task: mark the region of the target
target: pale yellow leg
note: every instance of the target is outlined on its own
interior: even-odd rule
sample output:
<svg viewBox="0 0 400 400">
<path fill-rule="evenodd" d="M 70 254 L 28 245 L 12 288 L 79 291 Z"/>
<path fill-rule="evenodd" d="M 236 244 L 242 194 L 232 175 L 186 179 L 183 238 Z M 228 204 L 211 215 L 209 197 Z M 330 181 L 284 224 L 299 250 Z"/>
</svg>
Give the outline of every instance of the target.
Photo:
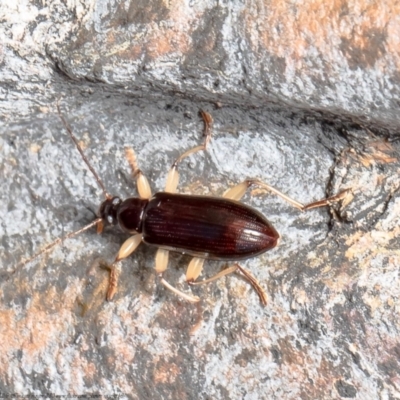
<svg viewBox="0 0 400 400">
<path fill-rule="evenodd" d="M 204 264 L 205 258 L 193 257 L 187 269 L 186 276 L 187 283 L 188 282 L 192 282 L 196 280 L 200 275 Z"/>
<path fill-rule="evenodd" d="M 211 126 L 213 121 L 211 115 L 204 111 L 200 111 L 204 122 L 204 133 L 205 139 L 203 144 L 199 146 L 193 148 L 187 151 L 178 157 L 174 162 L 168 174 L 166 183 L 165 192 L 175 193 L 179 182 L 179 173 L 177 169 L 179 163 L 185 158 L 192 154 L 196 153 L 200 151 L 206 150 L 208 144 L 211 138 Z"/>
<path fill-rule="evenodd" d="M 109 266 L 110 271 L 110 275 L 109 284 L 106 296 L 106 300 L 112 300 L 117 290 L 118 282 L 119 270 L 117 267 L 119 261 L 127 257 L 133 253 L 142 241 L 142 234 L 137 234 L 130 237 L 124 242 L 119 251 L 114 261 L 110 267 Z"/>
<path fill-rule="evenodd" d="M 168 267 L 169 251 L 164 249 L 159 248 L 157 251 L 155 261 L 155 269 L 158 274 L 162 274 L 167 268 Z"/>
<path fill-rule="evenodd" d="M 177 187 L 179 183 L 179 174 L 177 168 L 180 162 L 188 156 L 204 150 L 206 150 L 208 144 L 211 138 L 211 128 L 213 120 L 211 115 L 204 111 L 200 111 L 204 122 L 204 133 L 205 139 L 202 145 L 193 148 L 185 152 L 175 160 L 168 174 L 165 188 L 165 192 L 176 193 Z M 168 251 L 163 249 L 158 249 L 156 256 L 155 268 L 157 273 L 161 276 L 167 268 L 168 262 Z M 189 266 L 187 275 L 186 276 L 188 280 L 188 272 L 191 279 L 196 279 L 192 277 L 197 274 L 196 278 L 200 274 L 204 260 L 194 258 Z M 161 283 L 170 290 L 181 297 L 191 302 L 198 302 L 200 299 L 196 296 L 192 296 L 180 291 L 172 286 L 161 277 Z"/>
<path fill-rule="evenodd" d="M 204 280 L 195 282 L 192 280 L 188 280 L 189 285 L 197 285 L 206 284 L 214 281 L 222 277 L 235 272 L 240 272 L 244 277 L 253 287 L 259 296 L 260 300 L 263 305 L 267 305 L 267 295 L 258 282 L 250 272 L 246 270 L 238 264 L 234 264 L 234 265 L 223 270 L 218 273 L 212 277 Z"/>
<path fill-rule="evenodd" d="M 161 283 L 167 288 L 177 295 L 186 300 L 193 303 L 196 303 L 200 301 L 200 298 L 196 296 L 192 296 L 185 293 L 177 289 L 171 285 L 166 281 L 162 278 L 161 279 Z"/>
<path fill-rule="evenodd" d="M 351 189 L 346 189 L 339 193 L 335 195 L 328 198 L 317 201 L 304 205 L 291 198 L 278 190 L 267 184 L 257 179 L 248 179 L 243 182 L 229 189 L 224 193 L 223 197 L 226 198 L 239 201 L 243 196 L 247 190 L 251 186 L 257 186 L 267 190 L 282 198 L 290 204 L 295 207 L 302 211 L 304 211 L 319 207 L 330 205 L 330 204 L 335 202 L 342 201 L 344 206 L 348 204 L 352 199 L 353 197 Z"/>
<path fill-rule="evenodd" d="M 156 254 L 155 265 L 155 269 L 157 273 L 161 278 L 160 280 L 163 285 L 177 295 L 186 300 L 195 303 L 201 300 L 196 296 L 192 296 L 185 293 L 177 289 L 171 285 L 163 278 L 162 279 L 162 275 L 168 267 L 169 251 L 164 249 L 159 248 Z"/>
<path fill-rule="evenodd" d="M 131 167 L 132 171 L 133 178 L 135 178 L 140 198 L 145 199 L 150 199 L 152 195 L 150 185 L 147 179 L 138 166 L 136 154 L 132 148 L 125 148 L 125 154 L 128 162 Z"/>
</svg>

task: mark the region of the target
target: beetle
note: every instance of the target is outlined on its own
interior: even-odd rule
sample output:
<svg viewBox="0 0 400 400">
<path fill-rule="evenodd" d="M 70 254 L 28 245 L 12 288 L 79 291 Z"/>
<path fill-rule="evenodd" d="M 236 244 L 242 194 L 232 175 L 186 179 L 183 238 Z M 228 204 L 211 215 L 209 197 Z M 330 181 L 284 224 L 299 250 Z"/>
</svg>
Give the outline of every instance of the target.
<svg viewBox="0 0 400 400">
<path fill-rule="evenodd" d="M 263 305 L 267 305 L 267 295 L 252 274 L 241 266 L 238 261 L 259 255 L 277 246 L 280 238 L 279 234 L 265 216 L 256 210 L 239 201 L 250 187 L 257 186 L 275 194 L 302 211 L 324 206 L 346 199 L 351 193 L 351 189 L 346 189 L 331 197 L 304 205 L 292 199 L 278 190 L 258 179 L 248 179 L 225 192 L 222 197 L 185 195 L 177 193 L 179 178 L 178 167 L 182 160 L 193 154 L 206 150 L 211 138 L 212 116 L 204 111 L 200 111 L 204 124 L 204 142 L 180 155 L 171 166 L 164 191 L 152 195 L 148 180 L 138 166 L 136 155 L 131 147 L 125 149 L 126 158 L 132 170 L 132 175 L 135 180 L 139 196 L 123 200 L 117 196 L 112 196 L 107 192 L 103 183 L 89 162 L 57 104 L 58 113 L 66 130 L 101 188 L 105 197 L 99 208 L 98 218 L 84 227 L 52 242 L 34 256 L 21 263 L 25 265 L 47 252 L 64 240 L 96 226 L 98 234 L 102 232 L 105 226 L 119 226 L 122 231 L 131 235 L 122 245 L 109 269 L 110 275 L 106 298 L 111 301 L 117 291 L 118 271 L 118 263 L 132 254 L 142 242 L 158 247 L 155 259 L 155 270 L 162 284 L 177 295 L 191 302 L 198 302 L 201 298 L 180 291 L 164 279 L 163 275 L 167 268 L 170 250 L 193 256 L 186 271 L 186 282 L 192 286 L 211 282 L 223 276 L 236 272 L 240 274 L 253 286 Z M 203 265 L 206 259 L 230 261 L 234 264 L 208 279 L 197 281 L 202 271 Z"/>
</svg>

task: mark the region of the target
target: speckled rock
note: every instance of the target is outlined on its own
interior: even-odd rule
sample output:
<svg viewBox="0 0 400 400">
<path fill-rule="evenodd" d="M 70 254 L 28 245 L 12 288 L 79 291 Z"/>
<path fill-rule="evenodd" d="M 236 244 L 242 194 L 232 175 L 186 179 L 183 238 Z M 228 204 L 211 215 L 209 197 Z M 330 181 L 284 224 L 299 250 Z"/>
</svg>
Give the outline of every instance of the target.
<svg viewBox="0 0 400 400">
<path fill-rule="evenodd" d="M 189 3 L 100 1 L 87 3 L 35 2 L 19 1 L 2 5 L 0 89 L 2 93 L 0 136 L 0 395 L 95 395 L 142 399 L 394 399 L 400 397 L 399 281 L 400 171 L 398 134 L 399 62 L 399 14 L 394 1 L 379 5 L 360 2 L 285 4 L 254 2 L 193 2 Z M 204 286 L 188 287 L 183 276 L 190 257 L 172 253 L 165 278 L 180 289 L 202 297 L 199 305 L 189 304 L 165 289 L 154 274 L 154 248 L 143 245 L 121 265 L 119 289 L 112 303 L 105 300 L 109 272 L 100 266 L 111 261 L 127 236 L 114 228 L 97 235 L 93 229 L 66 241 L 45 256 L 15 271 L 15 266 L 55 239 L 92 222 L 103 197 L 100 189 L 65 131 L 54 105 L 58 98 L 64 114 L 76 134 L 85 153 L 111 193 L 125 197 L 137 195 L 123 148 L 133 146 L 154 193 L 163 189 L 168 169 L 177 155 L 201 142 L 202 123 L 197 111 L 204 109 L 214 116 L 213 138 L 206 153 L 190 157 L 182 163 L 179 192 L 217 196 L 247 177 L 259 177 L 304 204 L 351 187 L 354 199 L 344 207 L 337 204 L 303 213 L 259 189 L 252 189 L 242 200 L 265 214 L 283 236 L 278 248 L 243 262 L 270 296 L 266 308 L 246 281 L 236 274 Z M 208 261 L 202 276 L 211 276 L 225 265 Z"/>
</svg>

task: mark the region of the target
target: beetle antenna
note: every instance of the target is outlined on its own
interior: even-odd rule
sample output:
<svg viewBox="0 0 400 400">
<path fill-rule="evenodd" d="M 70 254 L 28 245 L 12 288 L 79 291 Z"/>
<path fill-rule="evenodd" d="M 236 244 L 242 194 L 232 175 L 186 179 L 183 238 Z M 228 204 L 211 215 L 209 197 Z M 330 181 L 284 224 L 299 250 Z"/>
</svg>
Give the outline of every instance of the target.
<svg viewBox="0 0 400 400">
<path fill-rule="evenodd" d="M 86 157 L 77 139 L 73 133 L 71 128 L 63 116 L 60 109 L 59 103 L 57 101 L 57 108 L 59 116 L 62 121 L 64 126 L 74 143 L 82 158 L 95 178 L 98 184 L 101 188 L 106 199 L 108 200 L 112 198 L 112 197 L 107 191 L 105 187 L 105 186 L 96 172 Z"/>
<path fill-rule="evenodd" d="M 64 241 L 81 233 L 100 223 L 102 220 L 102 218 L 98 218 L 89 224 L 75 231 L 69 233 L 63 237 L 58 238 L 51 243 L 46 246 L 36 254 L 25 260 L 16 265 L 15 269 L 10 274 L 14 274 L 18 268 L 20 268 L 30 263 L 37 258 L 51 251 L 55 247 L 60 244 Z"/>
</svg>

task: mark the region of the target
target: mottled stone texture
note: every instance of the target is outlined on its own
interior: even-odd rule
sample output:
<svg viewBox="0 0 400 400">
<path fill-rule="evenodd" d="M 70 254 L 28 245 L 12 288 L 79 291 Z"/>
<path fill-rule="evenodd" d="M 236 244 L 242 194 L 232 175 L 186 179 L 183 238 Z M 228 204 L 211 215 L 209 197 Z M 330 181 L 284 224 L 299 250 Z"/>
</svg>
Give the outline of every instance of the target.
<svg viewBox="0 0 400 400">
<path fill-rule="evenodd" d="M 400 11 L 398 2 L 333 1 L 329 2 L 196 1 L 184 2 L 118 0 L 77 2 L 19 0 L 0 4 L 0 54 L 0 395 L 118 395 L 139 399 L 400 399 L 400 284 L 399 105 L 400 85 Z M 119 290 L 113 302 L 104 302 L 109 272 L 100 266 L 112 260 L 127 235 L 111 229 L 98 236 L 93 229 L 65 242 L 48 255 L 12 273 L 16 265 L 55 239 L 92 221 L 103 195 L 64 129 L 54 107 L 57 98 L 85 152 L 110 192 L 125 197 L 137 194 L 124 155 L 124 146 L 133 146 L 155 193 L 163 188 L 169 166 L 177 155 L 201 142 L 202 123 L 197 111 L 204 109 L 215 117 L 213 137 L 207 153 L 190 157 L 182 163 L 180 192 L 220 196 L 225 189 L 248 177 L 258 177 L 304 203 L 351 188 L 355 199 L 345 207 L 338 205 L 302 213 L 261 190 L 253 188 L 243 200 L 266 215 L 283 237 L 277 249 L 243 262 L 269 294 L 269 304 L 264 309 L 250 286 L 239 276 L 226 277 L 210 285 L 188 288 L 183 274 L 190 257 L 172 253 L 166 279 L 180 289 L 202 297 L 199 307 L 185 302 L 162 287 L 153 271 L 155 248 L 143 246 L 122 264 Z M 211 276 L 224 265 L 208 261 L 203 276 Z"/>
</svg>

